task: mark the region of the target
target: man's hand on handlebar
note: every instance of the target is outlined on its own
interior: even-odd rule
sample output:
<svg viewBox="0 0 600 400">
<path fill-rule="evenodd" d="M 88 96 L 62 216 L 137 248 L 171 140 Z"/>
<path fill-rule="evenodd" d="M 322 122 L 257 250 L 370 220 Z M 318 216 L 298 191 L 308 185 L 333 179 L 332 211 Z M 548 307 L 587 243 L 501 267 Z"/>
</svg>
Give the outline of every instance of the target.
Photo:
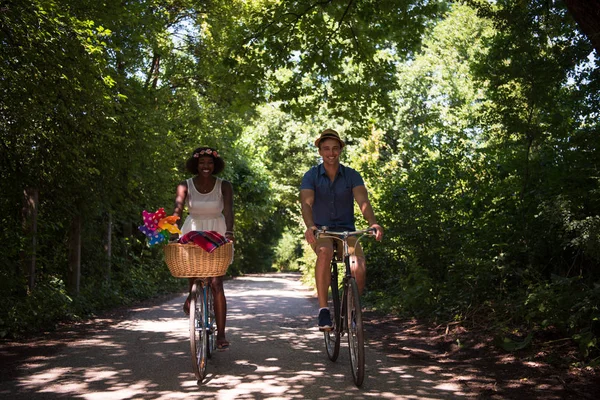
<svg viewBox="0 0 600 400">
<path fill-rule="evenodd" d="M 312 227 L 308 227 L 305 232 L 305 238 L 309 244 L 313 244 L 317 242 L 316 241 L 315 233 L 317 229 L 316 226 L 310 226 Z"/>
<path fill-rule="evenodd" d="M 375 238 L 377 241 L 381 241 L 383 237 L 383 229 L 380 225 L 376 224 L 374 224 L 369 227 L 369 229 L 375 230 Z"/>
</svg>

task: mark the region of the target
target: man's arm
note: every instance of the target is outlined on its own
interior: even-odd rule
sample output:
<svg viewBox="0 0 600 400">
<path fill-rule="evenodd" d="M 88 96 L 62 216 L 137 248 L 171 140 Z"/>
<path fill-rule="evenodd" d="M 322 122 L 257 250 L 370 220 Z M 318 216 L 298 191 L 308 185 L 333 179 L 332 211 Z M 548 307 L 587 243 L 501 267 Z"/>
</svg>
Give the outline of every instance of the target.
<svg viewBox="0 0 600 400">
<path fill-rule="evenodd" d="M 370 228 L 376 229 L 376 240 L 381 241 L 383 234 L 383 230 L 381 226 L 377 224 L 376 218 L 368 197 L 368 193 L 366 188 L 364 185 L 353 187 L 353 194 L 356 201 L 363 216 L 367 221 Z"/>
<path fill-rule="evenodd" d="M 316 242 L 316 239 L 314 235 L 314 231 L 316 228 L 314 224 L 312 207 L 314 202 L 314 191 L 310 189 L 302 189 L 300 192 L 301 210 L 303 219 L 305 224 L 307 228 L 305 232 L 305 237 L 308 243 L 312 244 Z"/>
</svg>

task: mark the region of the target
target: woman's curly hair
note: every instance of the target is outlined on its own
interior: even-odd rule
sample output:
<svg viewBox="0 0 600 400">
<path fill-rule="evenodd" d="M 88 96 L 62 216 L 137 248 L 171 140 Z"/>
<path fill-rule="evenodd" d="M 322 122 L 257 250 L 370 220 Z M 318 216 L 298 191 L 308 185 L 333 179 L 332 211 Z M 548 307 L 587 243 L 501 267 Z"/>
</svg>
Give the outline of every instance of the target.
<svg viewBox="0 0 600 400">
<path fill-rule="evenodd" d="M 225 167 L 225 163 L 216 150 L 210 147 L 200 147 L 196 149 L 192 152 L 192 156 L 186 161 L 186 170 L 191 173 L 195 175 L 199 174 L 198 167 L 198 158 L 201 156 L 211 156 L 214 161 L 214 169 L 213 174 L 218 174 L 223 171 Z"/>
</svg>

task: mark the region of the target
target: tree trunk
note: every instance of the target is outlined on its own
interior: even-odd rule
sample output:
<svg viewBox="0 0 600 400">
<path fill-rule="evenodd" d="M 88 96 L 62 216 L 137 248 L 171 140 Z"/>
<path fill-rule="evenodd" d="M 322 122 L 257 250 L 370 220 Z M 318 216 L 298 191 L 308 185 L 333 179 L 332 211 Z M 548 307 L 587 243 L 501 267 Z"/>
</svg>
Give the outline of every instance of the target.
<svg viewBox="0 0 600 400">
<path fill-rule="evenodd" d="M 600 0 L 563 0 L 569 12 L 573 17 L 583 33 L 588 37 L 599 56 L 600 54 Z"/>
<path fill-rule="evenodd" d="M 23 194 L 22 223 L 24 235 L 27 239 L 24 248 L 21 253 L 23 272 L 27 278 L 29 291 L 34 289 L 36 278 L 36 260 L 37 238 L 37 216 L 39 201 L 39 192 L 37 188 L 25 188 Z"/>
<path fill-rule="evenodd" d="M 75 216 L 72 221 L 69 232 L 68 247 L 69 252 L 68 257 L 69 272 L 68 283 L 69 292 L 74 295 L 79 294 L 80 288 L 81 262 L 81 216 Z"/>
<path fill-rule="evenodd" d="M 111 271 L 112 249 L 112 224 L 113 226 L 112 213 L 110 212 L 108 213 L 107 234 L 107 242 L 106 246 L 107 260 L 107 268 L 105 278 L 109 282 L 111 278 Z"/>
<path fill-rule="evenodd" d="M 151 81 L 152 83 L 152 89 L 156 89 L 159 76 L 160 64 L 160 55 L 155 53 L 149 70 L 145 86 L 146 86 L 147 88 Z"/>
<path fill-rule="evenodd" d="M 126 239 L 131 238 L 133 235 L 133 224 L 130 222 L 124 222 L 122 225 L 123 237 Z M 130 244 L 128 244 L 124 256 L 127 261 L 128 261 L 125 265 L 129 265 L 129 261 L 132 261 L 131 260 L 131 251 L 129 251 L 131 248 Z M 129 240 L 128 243 L 132 243 Z"/>
</svg>

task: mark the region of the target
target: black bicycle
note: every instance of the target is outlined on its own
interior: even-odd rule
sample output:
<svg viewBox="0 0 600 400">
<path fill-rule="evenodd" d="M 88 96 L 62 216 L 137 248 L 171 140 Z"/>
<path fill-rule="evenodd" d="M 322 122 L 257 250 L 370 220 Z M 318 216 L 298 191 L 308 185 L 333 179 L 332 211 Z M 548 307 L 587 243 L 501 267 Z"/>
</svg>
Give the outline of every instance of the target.
<svg viewBox="0 0 600 400">
<path fill-rule="evenodd" d="M 360 387 L 363 383 L 365 370 L 364 331 L 359 293 L 356 281 L 351 272 L 353 265 L 356 261 L 356 257 L 351 257 L 348 248 L 348 237 L 358 236 L 357 243 L 365 236 L 375 236 L 375 230 L 371 229 L 348 232 L 339 232 L 329 231 L 327 227 L 323 227 L 316 232 L 317 238 L 331 238 L 341 241 L 343 246 L 342 254 L 338 254 L 337 246 L 334 246 L 334 254 L 331 264 L 331 276 L 329 308 L 332 312 L 333 329 L 324 332 L 325 345 L 327 354 L 331 361 L 336 361 L 339 354 L 341 336 L 347 333 L 353 379 L 356 386 Z M 343 261 L 345 265 L 345 270 L 341 286 L 339 285 L 338 264 Z M 340 289 L 342 294 L 340 298 Z"/>
</svg>

